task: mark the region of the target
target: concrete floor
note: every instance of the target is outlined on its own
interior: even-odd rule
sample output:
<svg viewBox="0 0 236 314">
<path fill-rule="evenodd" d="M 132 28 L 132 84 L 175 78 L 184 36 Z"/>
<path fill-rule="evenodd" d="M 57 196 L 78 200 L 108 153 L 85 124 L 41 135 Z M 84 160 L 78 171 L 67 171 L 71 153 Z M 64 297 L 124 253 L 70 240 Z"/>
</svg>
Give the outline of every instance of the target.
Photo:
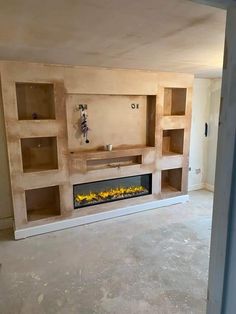
<svg viewBox="0 0 236 314">
<path fill-rule="evenodd" d="M 0 269 L 0 313 L 4 314 L 29 313 L 40 313 L 90 314 L 94 313 L 105 314 L 109 313 L 116 314 L 192 314 L 205 313 L 211 220 L 213 194 L 203 190 L 190 193 L 190 202 L 141 213 L 106 221 L 18 241 L 14 241 L 10 230 L 0 232 L 0 261 L 2 265 Z"/>
</svg>

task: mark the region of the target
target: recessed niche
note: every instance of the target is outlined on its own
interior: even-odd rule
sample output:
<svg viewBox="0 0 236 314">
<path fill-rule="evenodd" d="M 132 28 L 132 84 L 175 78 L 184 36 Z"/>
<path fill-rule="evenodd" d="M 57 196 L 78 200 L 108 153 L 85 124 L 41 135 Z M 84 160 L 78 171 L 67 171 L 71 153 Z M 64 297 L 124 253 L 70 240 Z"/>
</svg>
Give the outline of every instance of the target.
<svg viewBox="0 0 236 314">
<path fill-rule="evenodd" d="M 54 92 L 54 88 L 53 84 L 43 83 L 16 83 L 16 93 L 18 113 L 18 120 L 47 119 L 55 119 L 55 113 Z"/>
<path fill-rule="evenodd" d="M 113 158 L 105 159 L 94 159 L 88 160 L 86 161 L 87 165 L 87 171 L 101 169 L 114 168 L 118 168 L 122 167 L 135 165 L 140 164 L 142 164 L 142 155 L 138 155 L 136 156 L 129 156 Z"/>
<path fill-rule="evenodd" d="M 170 155 L 183 154 L 184 138 L 184 129 L 174 129 L 172 130 L 164 130 L 163 133 L 162 153 L 164 155 Z"/>
<path fill-rule="evenodd" d="M 181 191 L 182 181 L 182 168 L 176 168 L 178 169 L 173 169 L 163 170 L 161 173 L 161 192 L 164 193 L 180 192 Z"/>
<path fill-rule="evenodd" d="M 156 96 L 152 96 L 150 95 L 148 96 L 147 97 L 147 113 L 146 132 L 146 145 L 148 146 L 155 147 L 155 138 L 156 120 Z"/>
<path fill-rule="evenodd" d="M 78 94 L 69 96 L 67 102 L 67 110 L 68 146 L 70 151 L 97 151 L 101 150 L 108 144 L 112 144 L 114 149 L 118 149 L 122 147 L 126 149 L 130 148 L 145 147 L 155 147 L 156 107 L 156 96 L 152 95 L 114 95 Z M 80 112 L 75 112 L 76 104 L 87 104 L 88 122 L 89 130 L 88 135 L 89 143 L 85 143 L 85 140 L 78 125 L 80 118 Z"/>
<path fill-rule="evenodd" d="M 28 221 L 40 220 L 41 219 L 55 216 L 60 215 L 60 203 L 59 186 L 54 186 L 50 187 L 47 187 L 28 190 L 25 191 L 26 204 L 27 212 L 27 217 Z"/>
<path fill-rule="evenodd" d="M 166 116 L 173 115 L 185 115 L 186 109 L 186 101 L 187 89 L 185 88 L 165 88 L 164 91 L 164 110 L 163 114 Z"/>
<path fill-rule="evenodd" d="M 49 170 L 54 169 L 58 169 L 57 146 L 57 141 L 56 137 L 39 137 L 35 138 L 25 138 L 21 139 L 21 149 L 22 153 L 23 171 L 26 172 L 31 172 Z"/>
</svg>

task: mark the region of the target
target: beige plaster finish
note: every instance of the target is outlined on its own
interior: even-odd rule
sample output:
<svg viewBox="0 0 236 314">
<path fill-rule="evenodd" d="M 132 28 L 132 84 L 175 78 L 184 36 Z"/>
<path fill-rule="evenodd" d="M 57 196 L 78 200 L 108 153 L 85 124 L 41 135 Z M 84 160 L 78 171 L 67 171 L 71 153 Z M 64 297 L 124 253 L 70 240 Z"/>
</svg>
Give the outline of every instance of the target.
<svg viewBox="0 0 236 314">
<path fill-rule="evenodd" d="M 122 0 L 116 1 L 98 0 L 87 0 L 73 1 L 53 0 L 46 2 L 27 0 L 20 1 L 16 0 L 7 1 L 1 0 L 0 21 L 0 59 L 78 65 L 155 70 L 190 73 L 203 77 L 213 77 L 220 76 L 223 60 L 224 33 L 226 14 L 224 10 L 206 6 L 186 0 L 138 0 Z"/>
<path fill-rule="evenodd" d="M 5 130 L 4 122 L 3 109 L 2 100 L 1 89 L 0 92 L 0 219 L 2 218 L 6 218 L 11 217 L 13 213 L 12 206 L 11 192 L 10 183 L 10 179 L 8 161 L 7 148 Z"/>
<path fill-rule="evenodd" d="M 25 191 L 32 189 L 39 189 L 43 187 L 58 186 L 60 191 L 61 217 L 52 216 L 35 222 L 40 225 L 59 219 L 66 219 L 70 217 L 81 216 L 80 211 L 73 211 L 72 185 L 84 182 L 94 181 L 139 174 L 152 173 L 152 193 L 155 198 L 160 199 L 187 194 L 188 166 L 188 158 L 192 91 L 193 76 L 189 74 L 180 74 L 176 73 L 98 68 L 54 66 L 50 65 L 15 62 L 0 62 L 5 122 L 7 129 L 7 137 L 13 200 L 15 224 L 16 230 L 27 225 L 27 227 L 33 226 L 32 221 L 27 223 L 27 217 Z M 123 152 L 122 155 L 112 157 L 124 157 L 123 153 L 130 158 L 127 153 L 132 151 L 132 156 L 142 157 L 142 163 L 137 162 L 127 166 L 95 170 L 86 168 L 87 158 L 97 160 L 101 152 L 96 150 L 91 152 L 92 156 L 76 151 L 71 155 L 68 149 L 68 126 L 73 125 L 74 121 L 66 118 L 66 106 L 68 98 L 77 93 L 78 101 L 88 102 L 89 106 L 98 102 L 101 108 L 102 116 L 106 116 L 106 106 L 110 104 L 111 95 L 118 95 L 117 110 L 121 99 L 125 101 L 125 107 L 120 111 L 119 115 L 123 113 L 126 106 L 131 113 L 133 111 L 127 101 L 133 100 L 134 95 L 148 95 L 147 123 L 142 137 L 134 132 L 132 138 L 134 147 L 138 144 L 143 146 L 143 140 L 147 137 L 147 143 L 155 147 L 134 148 L 130 146 L 123 148 L 119 151 L 114 150 L 115 154 Z M 55 120 L 18 120 L 17 100 L 15 82 L 50 83 L 54 84 L 55 110 Z M 58 169 L 44 170 L 40 167 L 39 171 L 23 173 L 20 138 L 45 137 L 57 137 L 58 163 Z M 186 106 L 185 115 L 179 116 L 163 116 L 164 110 L 164 90 L 166 88 L 185 88 L 186 95 L 184 102 Z M 174 128 L 181 128 L 185 130 L 182 156 L 162 156 L 162 134 L 163 129 L 169 130 Z M 182 168 L 182 174 L 181 191 L 167 193 L 161 189 L 161 170 Z M 118 112 L 113 118 L 114 131 L 118 116 Z M 145 96 L 134 96 L 142 102 Z M 140 112 L 146 108 L 140 102 Z M 82 160 L 82 169 L 76 169 Z M 114 138 L 114 143 L 121 141 Z M 90 94 L 86 98 L 83 94 Z M 144 113 L 142 119 L 146 120 Z M 131 199 L 129 204 L 133 204 Z"/>
</svg>

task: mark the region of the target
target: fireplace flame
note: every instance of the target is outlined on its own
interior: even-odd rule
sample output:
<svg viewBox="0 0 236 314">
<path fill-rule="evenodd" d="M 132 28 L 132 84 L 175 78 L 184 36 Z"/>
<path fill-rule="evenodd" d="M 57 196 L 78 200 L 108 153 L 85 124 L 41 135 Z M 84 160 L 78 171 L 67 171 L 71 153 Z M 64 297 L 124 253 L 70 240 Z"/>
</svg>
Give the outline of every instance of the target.
<svg viewBox="0 0 236 314">
<path fill-rule="evenodd" d="M 120 187 L 113 189 L 106 190 L 101 192 L 91 192 L 87 194 L 78 194 L 75 196 L 75 200 L 80 203 L 88 203 L 94 201 L 103 201 L 109 199 L 121 198 L 124 197 L 131 196 L 147 192 L 149 191 L 144 187 L 142 186 L 132 186 L 130 187 Z"/>
</svg>

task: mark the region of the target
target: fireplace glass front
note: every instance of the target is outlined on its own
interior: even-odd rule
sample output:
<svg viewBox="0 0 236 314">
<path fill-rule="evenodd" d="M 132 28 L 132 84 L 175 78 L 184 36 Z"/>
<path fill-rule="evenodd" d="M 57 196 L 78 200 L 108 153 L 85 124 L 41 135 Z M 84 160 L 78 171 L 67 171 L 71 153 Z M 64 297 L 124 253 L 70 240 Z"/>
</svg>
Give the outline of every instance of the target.
<svg viewBox="0 0 236 314">
<path fill-rule="evenodd" d="M 73 187 L 74 203 L 74 207 L 75 209 L 87 206 L 110 202 L 120 200 L 147 195 L 152 193 L 152 174 L 146 174 L 144 175 L 140 175 L 128 177 L 106 180 L 87 183 L 74 185 Z"/>
</svg>

